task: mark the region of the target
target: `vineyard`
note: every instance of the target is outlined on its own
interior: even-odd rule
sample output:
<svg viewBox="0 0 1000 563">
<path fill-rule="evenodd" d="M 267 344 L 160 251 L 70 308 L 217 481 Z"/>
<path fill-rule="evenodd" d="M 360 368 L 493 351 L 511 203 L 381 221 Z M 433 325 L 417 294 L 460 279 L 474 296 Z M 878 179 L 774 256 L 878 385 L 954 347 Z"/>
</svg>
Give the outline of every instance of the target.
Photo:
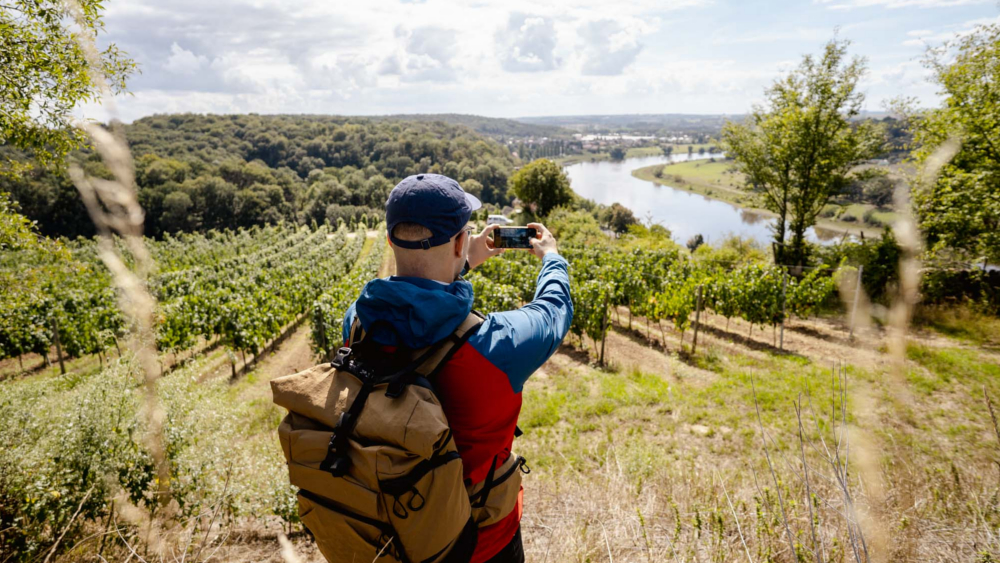
<svg viewBox="0 0 1000 563">
<path fill-rule="evenodd" d="M 156 315 L 157 345 L 162 352 L 180 352 L 202 344 L 222 344 L 233 352 L 258 354 L 267 342 L 280 335 L 284 327 L 302 316 L 322 294 L 348 273 L 358 259 L 365 240 L 365 229 L 355 231 L 276 226 L 202 235 L 188 234 L 146 243 L 160 269 L 147 283 L 159 303 Z M 48 357 L 53 346 L 70 357 L 98 354 L 117 346 L 126 328 L 108 272 L 98 260 L 94 241 L 81 240 L 0 257 L 0 284 L 6 296 L 0 304 L 0 360 L 32 352 Z"/>
<path fill-rule="evenodd" d="M 571 248 L 561 251 L 571 264 L 575 313 L 571 330 L 576 336 L 589 336 L 597 346 L 606 337 L 610 315 L 620 307 L 628 308 L 630 327 L 632 316 L 642 317 L 663 331 L 662 321 L 670 321 L 682 336 L 690 328 L 696 311 L 709 309 L 728 320 L 737 317 L 749 322 L 751 333 L 754 326 L 779 326 L 791 315 L 806 319 L 831 300 L 837 286 L 834 274 L 825 268 L 813 269 L 800 278 L 789 276 L 783 268 L 774 265 L 750 264 L 729 270 L 701 264 L 679 250 L 652 251 L 639 249 L 629 251 L 612 248 Z M 490 260 L 469 276 L 475 290 L 477 308 L 484 312 L 508 310 L 533 299 L 538 263 L 529 253 L 507 252 L 498 259 Z M 848 273 L 845 267 L 838 274 Z"/>
<path fill-rule="evenodd" d="M 801 321 L 786 342 L 788 354 L 754 347 L 759 327 L 780 326 L 788 317 L 810 318 L 835 306 L 839 278 L 858 273 L 848 268 L 808 270 L 801 278 L 764 262 L 725 267 L 678 250 L 633 249 L 615 244 L 600 248 L 568 246 L 561 251 L 570 263 L 575 314 L 572 331 L 596 351 L 607 346 L 613 360 L 598 369 L 580 346 L 563 347 L 527 384 L 519 422 L 526 434 L 514 444 L 533 462 L 523 525 L 531 559 L 613 561 L 731 561 L 746 552 L 737 528 L 741 524 L 754 561 L 789 561 L 775 491 L 785 494 L 792 528 L 807 547 L 849 536 L 837 514 L 836 488 L 824 480 L 805 491 L 794 474 L 799 426 L 791 399 L 803 392 L 825 410 L 843 405 L 845 398 L 823 399 L 830 383 L 825 360 L 808 349 L 851 360 L 852 383 L 875 395 L 896 384 L 881 371 L 879 342 L 822 340 L 832 327 L 827 319 Z M 366 282 L 379 274 L 387 256 L 383 230 L 272 227 L 146 241 L 159 267 L 147 284 L 158 300 L 156 338 L 163 358 L 182 351 L 190 358 L 158 381 L 156 395 L 166 414 L 164 437 L 171 474 L 171 512 L 194 540 L 175 559 L 278 562 L 276 533 L 287 532 L 305 561 L 321 560 L 299 525 L 296 499 L 273 431 L 284 413 L 269 400 L 269 379 L 305 368 L 341 346 L 343 315 Z M 0 383 L 0 482 L 0 520 L 18 525 L 0 530 L 0 559 L 41 561 L 51 549 L 59 560 L 125 560 L 130 546 L 144 545 L 149 520 L 129 519 L 130 510 L 153 507 L 156 473 L 146 444 L 138 363 L 121 343 L 123 354 L 59 376 L 53 371 Z M 2 260 L 3 282 L 15 299 L 3 301 L 4 356 L 34 351 L 51 355 L 57 340 L 66 355 L 103 354 L 129 333 L 117 304 L 118 297 L 91 241 L 80 240 Z M 911 407 L 929 413 L 942 401 L 962 405 L 960 425 L 950 429 L 961 449 L 929 448 L 918 457 L 922 465 L 953 476 L 939 498 L 926 491 L 942 485 L 935 473 L 917 477 L 907 490 L 928 499 L 928 516 L 914 517 L 913 545 L 937 518 L 950 523 L 970 520 L 973 502 L 947 500 L 988 491 L 988 412 L 978 405 L 984 385 L 995 395 L 1000 375 L 993 356 L 967 349 L 920 346 L 913 349 Z M 469 273 L 479 311 L 512 310 L 533 298 L 540 262 L 529 253 L 511 251 Z M 757 392 L 763 419 L 776 441 L 772 455 L 785 457 L 778 485 L 769 480 L 754 424 Z M 857 410 L 858 427 L 892 428 L 898 416 Z M 255 356 L 247 377 L 230 378 L 225 362 L 241 351 Z M 809 539 L 810 494 L 823 501 L 820 540 Z M 934 444 L 942 421 L 913 429 L 913 439 Z M 696 355 L 689 332 L 713 312 L 712 331 L 705 329 Z M 807 450 L 811 475 L 824 459 Z M 942 534 L 927 532 L 929 546 L 945 545 Z M 647 341 L 658 330 L 664 346 L 647 346 Z M 628 331 L 634 316 L 647 330 Z M 727 485 L 732 507 L 713 478 Z M 61 531 L 70 530 L 56 550 Z"/>
</svg>

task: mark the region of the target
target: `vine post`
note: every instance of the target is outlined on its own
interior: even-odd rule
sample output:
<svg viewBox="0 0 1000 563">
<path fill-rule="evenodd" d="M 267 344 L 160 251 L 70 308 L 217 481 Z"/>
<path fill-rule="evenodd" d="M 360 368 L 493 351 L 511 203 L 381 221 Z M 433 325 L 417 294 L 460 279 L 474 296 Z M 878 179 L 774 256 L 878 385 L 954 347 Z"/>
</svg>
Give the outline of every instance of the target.
<svg viewBox="0 0 1000 563">
<path fill-rule="evenodd" d="M 58 319 L 54 315 L 52 318 L 52 329 L 54 337 L 54 341 L 56 348 L 61 374 L 65 376 L 66 371 L 59 332 Z"/>
<path fill-rule="evenodd" d="M 602 332 L 601 349 L 599 361 L 600 366 L 604 368 L 605 362 L 605 347 L 608 324 L 607 325 L 608 309 L 608 304 L 609 296 L 607 291 L 605 291 L 604 300 L 602 320 Z"/>
<path fill-rule="evenodd" d="M 703 285 L 699 285 L 696 293 L 695 316 L 694 331 L 692 345 L 692 356 L 696 353 L 700 323 L 700 312 L 702 304 L 702 299 Z"/>
<path fill-rule="evenodd" d="M 863 269 L 863 265 L 859 265 L 856 284 L 851 316 L 849 337 L 853 338 L 854 329 L 855 329 L 857 309 L 861 290 L 862 277 Z"/>
<path fill-rule="evenodd" d="M 783 277 L 781 301 L 781 324 L 780 333 L 779 350 L 783 351 L 783 342 L 786 314 L 786 303 L 787 285 L 788 277 L 787 270 L 783 270 Z"/>
</svg>

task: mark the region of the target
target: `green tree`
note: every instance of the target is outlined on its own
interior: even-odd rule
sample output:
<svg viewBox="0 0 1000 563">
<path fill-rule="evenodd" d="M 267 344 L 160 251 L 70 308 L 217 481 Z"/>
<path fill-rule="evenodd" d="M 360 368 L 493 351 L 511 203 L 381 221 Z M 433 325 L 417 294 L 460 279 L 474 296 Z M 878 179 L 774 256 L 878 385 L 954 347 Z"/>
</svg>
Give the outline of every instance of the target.
<svg viewBox="0 0 1000 563">
<path fill-rule="evenodd" d="M 611 160 L 624 160 L 626 153 L 622 147 L 616 146 L 611 149 L 609 153 Z"/>
<path fill-rule="evenodd" d="M 938 50 L 930 51 L 926 63 L 933 72 L 933 81 L 940 86 L 943 102 L 942 108 L 909 115 L 917 149 L 912 156 L 922 166 L 943 142 L 952 137 L 961 137 L 961 149 L 943 169 L 934 184 L 914 192 L 915 211 L 931 251 L 936 254 L 948 253 L 956 258 L 997 263 L 1000 259 L 1000 118 L 1000 94 L 996 87 L 1000 74 L 1000 26 L 988 24 Z"/>
<path fill-rule="evenodd" d="M 91 68 L 77 38 L 79 34 L 96 35 L 103 30 L 102 16 L 103 0 L 77 0 L 78 11 L 72 10 L 61 0 L 0 0 L 0 93 L 0 144 L 7 144 L 33 154 L 41 165 L 59 164 L 70 151 L 82 145 L 83 136 L 69 124 L 73 110 L 81 103 L 97 100 L 101 96 L 102 76 L 116 93 L 124 91 L 126 78 L 136 70 L 136 64 L 113 44 L 100 54 L 100 69 Z M 0 173 L 13 174 L 28 166 L 7 157 L 0 166 Z"/>
<path fill-rule="evenodd" d="M 603 209 L 601 213 L 601 221 L 616 233 L 620 234 L 628 232 L 630 226 L 638 223 L 632 211 L 628 208 L 616 202 L 610 206 Z"/>
<path fill-rule="evenodd" d="M 10 199 L 8 194 L 0 192 L 0 251 L 16 250 L 30 246 L 35 243 L 34 224 L 25 217 L 17 213 L 16 206 Z"/>
<path fill-rule="evenodd" d="M 535 205 L 538 216 L 543 217 L 548 215 L 550 211 L 559 206 L 569 204 L 572 200 L 573 193 L 570 187 L 569 180 L 558 165 L 549 159 L 540 159 L 530 163 L 516 172 L 510 179 L 510 190 L 513 195 L 527 204 Z"/>
<path fill-rule="evenodd" d="M 724 150 L 733 158 L 739 170 L 746 175 L 748 187 L 759 193 L 765 207 L 779 216 L 774 226 L 775 260 L 779 263 L 803 263 L 807 256 L 805 232 L 813 224 L 830 197 L 840 191 L 852 166 L 857 162 L 878 152 L 880 145 L 878 128 L 870 122 L 853 123 L 863 106 L 864 94 L 857 86 L 866 73 L 866 61 L 861 58 L 847 59 L 848 41 L 831 40 L 825 47 L 821 57 L 805 56 L 799 66 L 765 91 L 766 104 L 755 106 L 749 118 L 743 123 L 728 122 L 723 129 Z M 790 232 L 791 242 L 785 245 L 786 229 Z"/>
</svg>

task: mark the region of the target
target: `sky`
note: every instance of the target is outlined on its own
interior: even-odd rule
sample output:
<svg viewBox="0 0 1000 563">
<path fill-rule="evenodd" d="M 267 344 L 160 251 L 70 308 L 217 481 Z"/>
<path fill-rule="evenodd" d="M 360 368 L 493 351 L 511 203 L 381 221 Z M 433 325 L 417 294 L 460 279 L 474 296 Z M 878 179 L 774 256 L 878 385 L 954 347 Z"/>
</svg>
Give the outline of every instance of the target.
<svg viewBox="0 0 1000 563">
<path fill-rule="evenodd" d="M 737 114 L 749 111 L 773 80 L 797 65 L 803 55 L 819 52 L 834 35 L 851 41 L 850 54 L 866 57 L 870 71 L 863 83 L 867 111 L 882 111 L 886 101 L 901 95 L 916 98 L 923 105 L 936 105 L 936 90 L 920 61 L 926 50 L 979 25 L 1000 21 L 997 0 L 557 0 L 359 0 L 110 0 L 106 4 L 104 43 L 114 42 L 140 64 L 141 72 L 129 81 L 130 94 L 115 101 L 118 116 L 126 121 L 157 113 L 300 113 L 358 115 L 409 113 L 467 113 L 494 117 L 655 113 Z M 85 109 L 87 116 L 103 119 L 95 107 Z"/>
</svg>

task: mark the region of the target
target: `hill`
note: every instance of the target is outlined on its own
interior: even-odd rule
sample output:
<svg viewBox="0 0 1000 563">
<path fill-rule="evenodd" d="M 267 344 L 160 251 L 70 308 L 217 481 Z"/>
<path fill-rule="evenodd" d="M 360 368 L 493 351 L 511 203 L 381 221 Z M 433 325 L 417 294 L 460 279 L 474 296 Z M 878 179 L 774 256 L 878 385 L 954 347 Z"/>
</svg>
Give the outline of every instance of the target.
<svg viewBox="0 0 1000 563">
<path fill-rule="evenodd" d="M 481 134 L 496 138 L 519 137 L 572 137 L 573 131 L 556 125 L 533 123 L 521 120 L 488 117 L 464 114 L 396 114 L 394 115 L 372 117 L 373 120 L 385 119 L 424 122 L 433 122 L 438 121 L 449 124 L 466 126 Z"/>
<path fill-rule="evenodd" d="M 140 201 L 146 212 L 147 235 L 157 236 L 170 232 L 246 227 L 282 222 L 303 223 L 358 219 L 363 214 L 379 217 L 389 190 L 403 177 L 422 172 L 448 174 L 487 203 L 506 204 L 507 179 L 517 162 L 506 147 L 464 125 L 439 120 L 295 115 L 216 115 L 178 114 L 150 116 L 123 127 L 134 158 Z M 36 170 L 19 179 L 0 179 L 0 192 L 10 192 L 24 214 L 38 223 L 41 233 L 50 236 L 91 236 L 94 230 L 75 189 L 64 172 Z M 95 154 L 83 150 L 71 157 L 91 173 L 106 177 L 107 171 Z"/>
</svg>

